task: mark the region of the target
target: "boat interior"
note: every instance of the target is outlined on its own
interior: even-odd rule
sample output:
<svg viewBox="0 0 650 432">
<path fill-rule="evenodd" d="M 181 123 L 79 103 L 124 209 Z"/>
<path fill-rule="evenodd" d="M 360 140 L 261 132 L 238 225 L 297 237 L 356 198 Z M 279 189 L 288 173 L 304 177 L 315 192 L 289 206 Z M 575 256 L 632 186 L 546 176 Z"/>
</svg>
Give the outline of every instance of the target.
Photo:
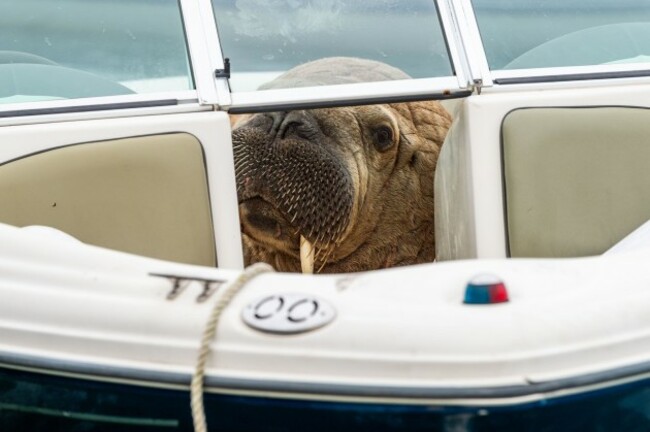
<svg viewBox="0 0 650 432">
<path fill-rule="evenodd" d="M 72 144 L 28 154 L 4 163 L 0 168 L 0 199 L 4 204 L 0 209 L 0 221 L 17 226 L 41 225 L 58 229 L 85 243 L 161 259 L 199 265 L 215 266 L 216 256 L 205 159 L 201 144 L 196 137 L 186 133 L 167 133 L 163 134 Z"/>
<path fill-rule="evenodd" d="M 650 187 L 650 174 L 646 163 L 650 158 L 650 146 L 647 138 L 650 134 L 650 109 L 636 107 L 565 107 L 521 108 L 513 111 L 504 118 L 501 134 L 502 141 L 508 246 L 511 257 L 571 257 L 601 254 L 650 218 L 650 201 L 641 198 Z"/>
<path fill-rule="evenodd" d="M 229 164 L 219 160 L 207 160 L 204 145 L 190 131 L 165 133 L 83 142 L 68 142 L 12 157 L 0 164 L 0 222 L 18 226 L 43 225 L 58 229 L 86 243 L 150 257 L 191 264 L 213 266 L 217 263 L 215 234 L 208 177 Z M 650 202 L 638 199 L 650 185 L 650 174 L 644 164 L 650 157 L 647 138 L 650 134 L 650 110 L 644 107 L 606 106 L 519 106 L 503 114 L 497 140 L 484 140 L 499 157 L 493 179 L 503 196 L 502 216 L 493 221 L 492 231 L 504 223 L 503 240 L 506 257 L 571 257 L 601 254 L 650 218 Z M 438 168 L 436 197 L 440 208 L 437 229 L 441 259 L 451 259 L 480 254 L 466 251 L 478 241 L 476 236 L 441 213 L 452 211 L 479 218 L 476 208 L 470 209 L 470 196 L 471 184 L 473 165 L 459 162 L 459 153 L 468 146 L 468 136 L 452 129 L 444 146 Z M 465 244 L 452 246 L 451 231 L 456 240 Z"/>
</svg>

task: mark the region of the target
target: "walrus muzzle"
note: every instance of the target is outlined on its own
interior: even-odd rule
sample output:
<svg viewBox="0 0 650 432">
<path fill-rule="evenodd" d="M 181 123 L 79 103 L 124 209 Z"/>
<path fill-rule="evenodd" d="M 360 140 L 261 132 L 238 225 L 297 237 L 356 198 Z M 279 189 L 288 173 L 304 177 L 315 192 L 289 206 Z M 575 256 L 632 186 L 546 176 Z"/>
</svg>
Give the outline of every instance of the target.
<svg viewBox="0 0 650 432">
<path fill-rule="evenodd" d="M 236 165 L 237 190 L 240 202 L 240 212 L 244 233 L 260 242 L 291 252 L 299 242 L 301 235 L 320 251 L 326 251 L 340 240 L 349 223 L 354 199 L 353 181 L 347 168 L 341 161 L 341 155 L 336 155 L 336 146 L 330 142 L 320 129 L 316 118 L 307 111 L 294 111 L 287 113 L 273 113 L 256 116 L 245 128 L 236 129 L 233 133 L 233 140 Z"/>
</svg>

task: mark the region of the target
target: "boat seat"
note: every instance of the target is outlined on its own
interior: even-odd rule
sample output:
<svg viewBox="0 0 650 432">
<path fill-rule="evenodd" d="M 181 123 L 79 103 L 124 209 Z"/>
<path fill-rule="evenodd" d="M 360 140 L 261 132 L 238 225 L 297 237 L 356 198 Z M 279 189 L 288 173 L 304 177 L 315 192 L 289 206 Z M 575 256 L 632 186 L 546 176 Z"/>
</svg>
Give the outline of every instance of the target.
<svg viewBox="0 0 650 432">
<path fill-rule="evenodd" d="M 204 156 L 200 142 L 192 135 L 185 133 L 173 133 L 78 144 L 56 148 L 3 163 L 0 167 L 0 221 L 17 226 L 42 225 L 59 229 L 86 243 L 151 257 L 192 264 L 216 266 L 216 253 Z"/>
<path fill-rule="evenodd" d="M 519 108 L 508 114 L 502 125 L 502 144 L 509 254 L 513 257 L 565 257 L 601 254 L 650 218 L 650 109 L 633 107 Z"/>
</svg>

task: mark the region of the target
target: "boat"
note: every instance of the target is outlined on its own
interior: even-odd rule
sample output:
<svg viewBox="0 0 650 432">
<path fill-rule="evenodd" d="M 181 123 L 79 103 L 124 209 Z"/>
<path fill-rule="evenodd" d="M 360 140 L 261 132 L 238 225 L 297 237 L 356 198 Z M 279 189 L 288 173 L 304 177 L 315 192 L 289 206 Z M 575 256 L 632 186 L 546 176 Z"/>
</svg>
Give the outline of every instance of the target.
<svg viewBox="0 0 650 432">
<path fill-rule="evenodd" d="M 129 1 L 22 0 L 0 10 L 0 26 L 11 34 L 0 50 L 0 148 L 0 426 L 2 430 L 427 431 L 593 431 L 647 430 L 650 423 L 650 236 L 649 176 L 650 65 L 645 47 L 646 24 L 630 23 L 630 17 L 650 17 L 640 1 L 601 1 L 597 11 L 576 1 L 553 2 L 469 0 L 401 3 L 322 2 L 317 5 L 255 1 Z M 243 113 L 439 99 L 455 117 L 435 171 L 437 262 L 349 274 L 290 274 L 261 265 L 244 268 L 237 205 L 230 116 Z M 404 68 L 414 79 L 256 91 L 256 87 L 292 66 L 331 54 L 365 56 Z"/>
<path fill-rule="evenodd" d="M 569 429 L 611 428 L 643 419 L 650 377 L 647 270 L 650 249 L 644 248 L 597 257 L 566 259 L 470 260 L 346 275 L 309 276 L 268 272 L 251 279 L 225 310 L 210 346 L 204 385 L 205 411 L 211 430 L 432 430 L 488 430 L 523 427 Z M 231 284 L 241 272 L 172 263 L 99 248 L 56 233 L 2 225 L 0 235 L 6 247 L 2 250 L 2 295 L 2 423 L 63 430 L 91 425 L 100 430 L 192 430 L 189 389 L 203 332 L 220 289 L 215 286 Z M 505 289 L 508 301 L 481 305 L 484 295 L 470 290 L 496 284 Z"/>
</svg>

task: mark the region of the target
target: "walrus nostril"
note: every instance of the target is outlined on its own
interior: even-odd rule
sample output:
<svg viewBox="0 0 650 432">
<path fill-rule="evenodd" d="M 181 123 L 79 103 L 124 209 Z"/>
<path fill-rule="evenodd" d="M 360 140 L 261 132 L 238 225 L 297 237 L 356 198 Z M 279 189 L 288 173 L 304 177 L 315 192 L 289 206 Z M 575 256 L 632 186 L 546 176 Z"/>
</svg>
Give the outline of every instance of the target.
<svg viewBox="0 0 650 432">
<path fill-rule="evenodd" d="M 293 136 L 307 140 L 315 139 L 318 135 L 320 130 L 314 118 L 304 111 L 292 111 L 287 114 L 279 128 L 277 136 L 281 139 L 285 139 Z"/>
<path fill-rule="evenodd" d="M 289 136 L 294 135 L 301 136 L 300 131 L 302 125 L 299 122 L 293 121 L 283 124 L 279 135 L 280 139 L 285 139 Z"/>
</svg>

